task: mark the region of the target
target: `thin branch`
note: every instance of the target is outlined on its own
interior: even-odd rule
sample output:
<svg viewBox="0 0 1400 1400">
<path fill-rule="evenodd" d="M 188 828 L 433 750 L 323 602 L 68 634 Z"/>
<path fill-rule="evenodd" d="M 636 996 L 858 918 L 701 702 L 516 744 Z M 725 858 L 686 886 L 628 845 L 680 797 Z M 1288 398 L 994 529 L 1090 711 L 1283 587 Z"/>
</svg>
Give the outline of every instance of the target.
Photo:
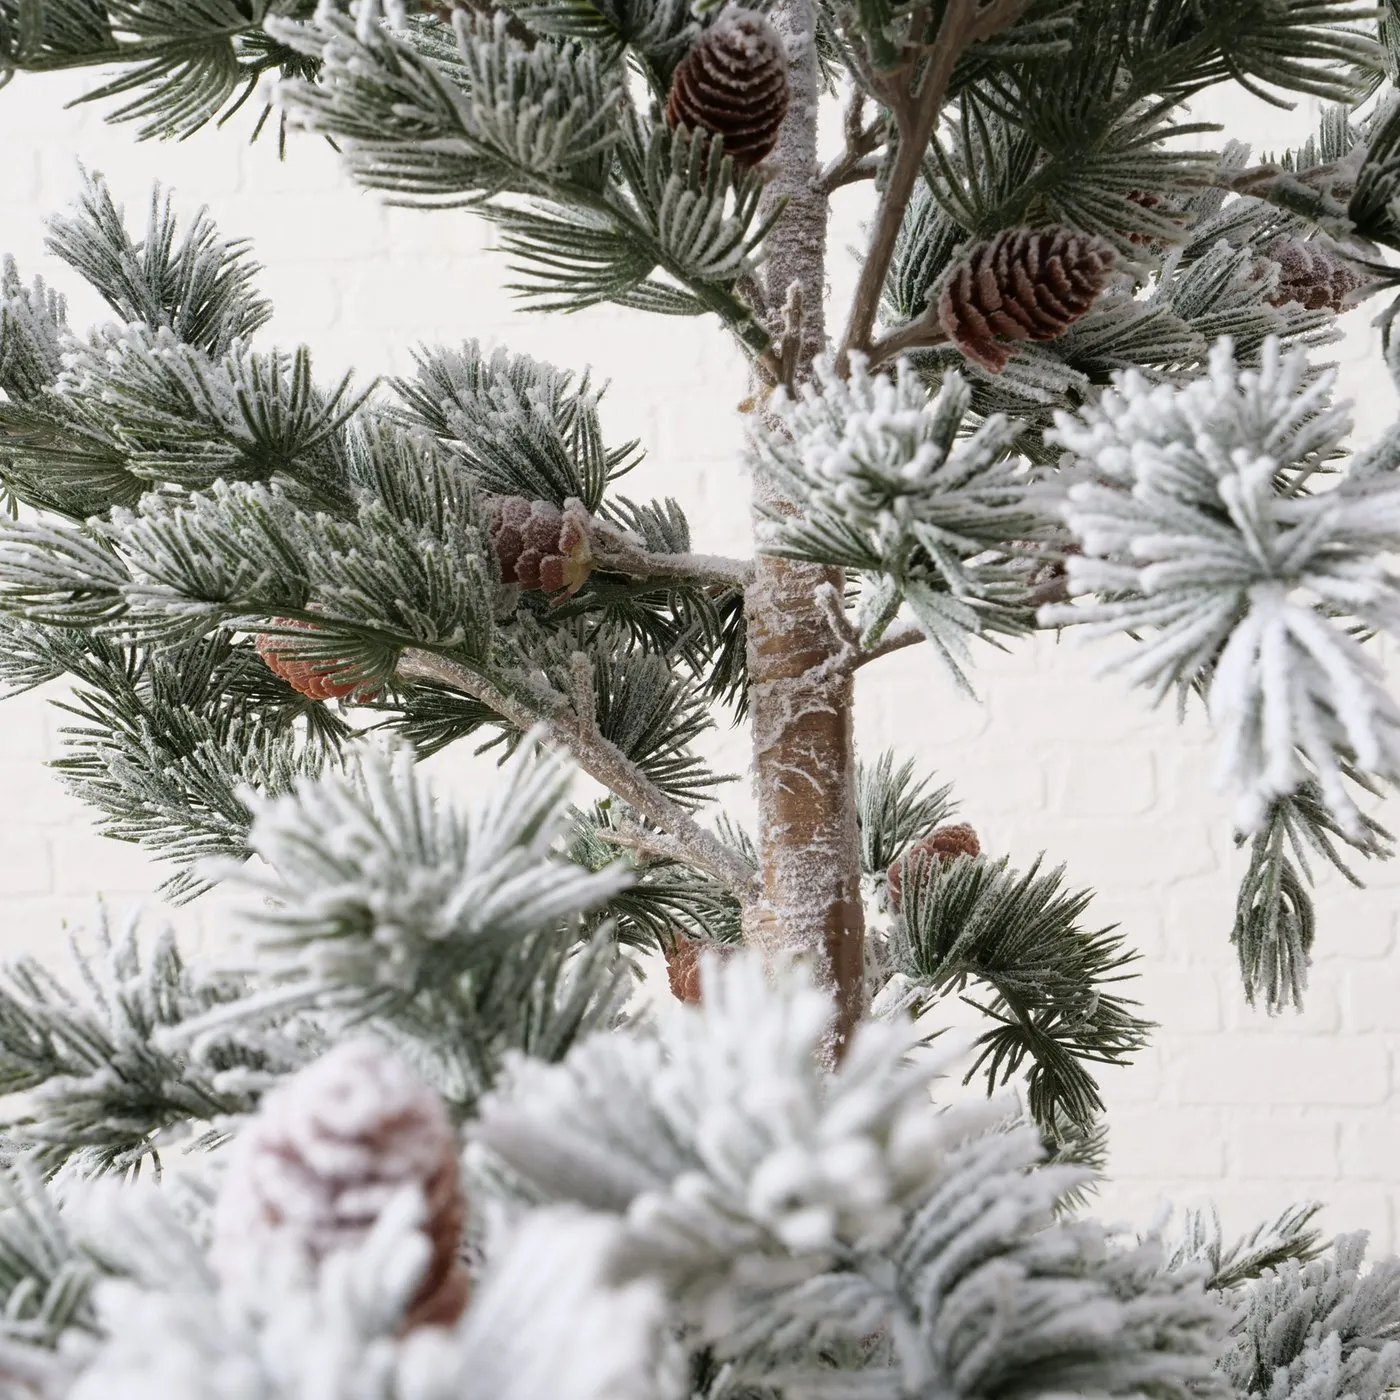
<svg viewBox="0 0 1400 1400">
<path fill-rule="evenodd" d="M 1297 171 L 1289 170 L 1275 163 L 1242 168 L 1217 167 L 1211 182 L 1215 187 L 1277 203 L 1295 212 L 1305 212 L 1315 209 L 1317 217 L 1345 220 L 1350 193 L 1367 150 L 1365 143 L 1360 143 L 1339 160 Z"/>
<path fill-rule="evenodd" d="M 425 681 L 458 691 L 482 702 L 523 733 L 543 723 L 551 740 L 570 753 L 583 771 L 629 803 L 641 816 L 675 840 L 674 858 L 716 877 L 745 904 L 752 896 L 756 874 L 742 855 L 699 825 L 688 813 L 652 783 L 643 771 L 598 731 L 593 706 L 591 680 L 584 713 L 541 714 L 460 663 L 422 649 L 413 648 L 403 651 L 396 672 L 402 679 Z M 578 691 L 581 668 L 575 667 L 573 681 Z"/>
<path fill-rule="evenodd" d="M 632 534 L 604 521 L 595 519 L 590 526 L 590 539 L 595 567 L 606 571 L 626 574 L 633 577 L 679 579 L 701 584 L 744 589 L 753 578 L 754 568 L 752 561 L 689 553 L 653 553 L 644 548 Z"/>
<path fill-rule="evenodd" d="M 581 742 L 592 743 L 602 739 L 596 721 L 596 701 L 594 685 L 594 670 L 591 660 L 585 652 L 577 651 L 571 655 L 571 676 L 572 700 L 577 726 L 577 735 Z"/>
<path fill-rule="evenodd" d="M 794 280 L 787 289 L 783 313 L 783 330 L 779 356 L 779 384 L 791 393 L 794 389 L 802 351 L 804 314 L 801 284 Z"/>
<path fill-rule="evenodd" d="M 887 121 L 882 117 L 867 126 L 863 123 L 864 92 L 856 87 L 845 115 L 845 148 L 842 154 L 831 161 L 818 177 L 817 187 L 827 195 L 836 189 L 865 178 L 874 178 L 883 161 L 873 154 L 884 141 Z"/>
<path fill-rule="evenodd" d="M 906 209 L 920 174 L 924 155 L 936 129 L 957 59 L 970 45 L 990 37 L 1011 25 L 1028 9 L 1032 0 L 949 0 L 920 79 L 911 82 L 890 104 L 900 135 L 899 147 L 880 201 L 869 246 L 862 268 L 837 364 L 838 371 L 845 374 L 852 351 L 868 351 L 885 282 Z"/>
<path fill-rule="evenodd" d="M 682 844 L 664 832 L 650 831 L 630 822 L 625 822 L 620 827 L 611 829 L 603 827 L 595 828 L 594 835 L 601 843 L 672 862 L 692 864 Z"/>
<path fill-rule="evenodd" d="M 874 341 L 867 353 L 868 365 L 871 369 L 910 350 L 930 347 L 947 343 L 949 338 L 939 322 L 936 308 L 930 307 L 918 317 L 901 325 Z"/>
<path fill-rule="evenodd" d="M 878 152 L 863 157 L 852 165 L 844 167 L 840 172 L 829 180 L 823 175 L 822 189 L 827 193 L 863 181 L 876 179 L 884 165 L 884 155 Z"/>
<path fill-rule="evenodd" d="M 890 629 L 880 641 L 873 646 L 862 649 L 858 657 L 853 663 L 853 670 L 879 658 L 925 641 L 926 637 L 922 630 L 912 623 Z"/>
<path fill-rule="evenodd" d="M 819 587 L 816 592 L 816 600 L 841 648 L 826 664 L 851 673 L 871 661 L 926 640 L 924 632 L 913 624 L 906 624 L 888 631 L 872 646 L 863 645 L 860 632 L 847 613 L 840 591 L 831 583 Z"/>
</svg>

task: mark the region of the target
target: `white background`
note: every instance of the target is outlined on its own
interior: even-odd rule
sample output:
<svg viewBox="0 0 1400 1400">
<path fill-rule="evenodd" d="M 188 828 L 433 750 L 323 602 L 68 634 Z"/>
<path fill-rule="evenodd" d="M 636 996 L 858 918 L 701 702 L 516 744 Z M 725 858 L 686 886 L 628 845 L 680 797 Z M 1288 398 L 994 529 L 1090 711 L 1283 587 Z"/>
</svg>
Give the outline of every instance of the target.
<svg viewBox="0 0 1400 1400">
<path fill-rule="evenodd" d="M 918 648 L 861 672 L 857 731 L 867 754 L 892 744 L 953 783 L 987 850 L 1024 865 L 1041 852 L 1098 893 L 1090 913 L 1097 924 L 1120 924 L 1141 955 L 1140 999 L 1161 1030 L 1134 1066 L 1102 1074 L 1110 1109 L 1113 1175 L 1102 1205 L 1113 1217 L 1145 1222 L 1160 1203 L 1218 1202 L 1227 1225 L 1241 1228 L 1302 1198 L 1323 1198 L 1329 1229 L 1369 1228 L 1382 1248 L 1394 1242 L 1400 1134 L 1400 957 L 1395 928 L 1400 866 L 1372 868 L 1364 892 L 1325 878 L 1319 896 L 1319 949 L 1305 1012 L 1272 1019 L 1244 1005 L 1228 937 L 1242 857 L 1230 842 L 1229 802 L 1213 788 L 1210 739 L 1198 717 L 1181 726 L 1096 670 L 1106 654 L 1044 637 L 986 657 L 977 678 L 982 703 L 963 699 Z M 26 279 L 40 271 L 67 292 L 77 328 L 106 315 L 94 295 L 42 252 L 44 215 L 64 207 L 77 189 L 79 161 L 106 174 L 137 225 L 154 179 L 173 187 L 183 208 L 207 204 L 226 233 L 252 238 L 277 315 L 261 343 L 310 344 L 323 383 L 353 366 L 363 377 L 408 370 L 413 345 L 479 337 L 611 380 L 604 416 L 612 441 L 640 436 L 650 457 L 629 484 L 630 494 L 676 494 L 689 512 L 699 549 L 745 552 L 747 490 L 736 406 L 746 393 L 744 369 L 715 322 L 672 320 L 604 309 L 569 318 L 535 318 L 512 308 L 488 230 L 466 213 L 389 210 L 350 185 L 326 144 L 295 138 L 283 164 L 269 138 L 247 147 L 248 118 L 180 145 L 138 144 L 130 127 L 106 128 L 91 108 L 64 109 L 84 82 L 63 76 L 18 78 L 0 93 L 0 250 L 15 254 Z M 139 851 L 95 835 L 92 820 L 42 764 L 57 754 L 63 715 L 38 695 L 0 706 L 0 953 L 62 958 L 67 931 L 90 921 L 98 895 L 121 911 L 144 899 L 152 927 L 171 917 L 195 939 L 220 942 L 230 923 L 218 895 L 172 915 L 150 897 L 162 873 Z M 1335 349 L 1345 394 L 1357 400 L 1361 442 L 1392 421 L 1395 398 L 1366 309 L 1347 317 L 1348 339 Z M 1308 103 L 1288 114 L 1212 93 L 1196 112 L 1227 123 L 1232 133 L 1273 149 L 1306 134 L 1316 118 Z M 842 193 L 833 223 L 834 295 L 847 286 L 867 191 Z M 446 787 L 470 788 L 482 770 L 454 752 L 433 762 Z M 715 746 L 727 771 L 744 770 L 743 736 L 724 733 Z M 741 818 L 751 806 L 740 783 L 731 804 Z M 1381 817 L 1400 826 L 1394 803 Z"/>
</svg>

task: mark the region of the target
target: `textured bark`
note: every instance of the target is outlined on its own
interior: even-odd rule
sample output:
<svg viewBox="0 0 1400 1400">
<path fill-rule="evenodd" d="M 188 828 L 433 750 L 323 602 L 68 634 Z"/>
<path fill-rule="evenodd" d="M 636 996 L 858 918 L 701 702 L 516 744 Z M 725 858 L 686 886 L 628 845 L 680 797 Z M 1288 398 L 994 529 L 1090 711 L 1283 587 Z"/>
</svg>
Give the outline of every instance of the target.
<svg viewBox="0 0 1400 1400">
<path fill-rule="evenodd" d="M 770 949 L 799 948 L 819 958 L 831 978 L 838 1006 L 836 1051 L 838 1055 L 863 1009 L 864 926 L 855 799 L 851 676 L 839 659 L 841 646 L 817 601 L 823 583 L 841 584 L 840 571 L 760 557 L 747 596 L 748 642 L 763 892 L 745 921 L 748 938 Z M 765 199 L 787 202 L 782 218 L 768 238 L 764 273 L 769 307 L 783 307 L 794 284 L 801 290 L 801 348 L 796 360 L 797 378 L 805 377 L 825 344 L 824 315 L 827 208 L 816 158 L 817 81 L 812 0 L 780 0 L 769 16 L 788 44 L 792 98 L 780 135 Z M 757 500 L 780 505 L 770 483 L 759 477 L 754 484 Z"/>
</svg>

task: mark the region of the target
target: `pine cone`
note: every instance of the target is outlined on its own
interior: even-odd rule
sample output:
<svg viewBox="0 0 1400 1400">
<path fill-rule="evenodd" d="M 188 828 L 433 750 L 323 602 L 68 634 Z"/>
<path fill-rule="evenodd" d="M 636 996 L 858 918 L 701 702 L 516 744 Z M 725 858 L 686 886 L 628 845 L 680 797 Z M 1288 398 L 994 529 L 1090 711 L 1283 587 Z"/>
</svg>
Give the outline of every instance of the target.
<svg viewBox="0 0 1400 1400">
<path fill-rule="evenodd" d="M 734 945 L 677 937 L 673 945 L 665 954 L 669 986 L 677 1000 L 698 1006 L 702 1001 L 701 960 L 704 953 L 713 951 L 721 957 L 727 957 Z"/>
<path fill-rule="evenodd" d="M 527 590 L 571 596 L 579 590 L 593 566 L 588 515 L 580 500 L 570 499 L 562 512 L 548 501 L 531 501 L 515 495 L 497 499 L 490 527 L 491 544 L 504 582 L 518 584 Z"/>
<path fill-rule="evenodd" d="M 370 1232 L 387 1203 L 408 1185 L 420 1187 L 427 1208 L 423 1228 L 433 1248 L 430 1261 L 405 1320 L 405 1328 L 453 1323 L 466 1307 L 470 1282 L 459 1255 L 467 1207 L 459 1179 L 457 1139 L 440 1099 L 396 1057 L 374 1042 L 363 1040 L 342 1044 L 271 1091 L 239 1138 L 215 1211 L 213 1263 L 225 1277 L 257 1269 L 263 1248 L 272 1243 L 300 1247 L 312 1264 L 335 1252 L 358 1245 Z"/>
<path fill-rule="evenodd" d="M 721 136 L 724 150 L 738 168 L 757 166 L 774 148 L 789 103 L 788 62 L 783 41 L 768 20 L 754 11 L 730 8 L 719 17 L 676 68 L 665 112 L 669 125 Z"/>
<path fill-rule="evenodd" d="M 424 5 L 423 12 L 436 18 L 445 25 L 452 25 L 455 12 L 460 11 L 490 20 L 502 10 L 490 0 L 452 0 L 452 3 L 430 3 Z M 532 49 L 537 37 L 516 15 L 506 11 L 505 33 Z"/>
<path fill-rule="evenodd" d="M 295 642 L 276 635 L 262 634 L 255 640 L 255 648 L 267 667 L 305 697 L 318 700 L 352 697 L 359 700 L 373 700 L 380 692 L 378 687 L 367 687 L 360 681 L 335 679 L 340 666 L 322 659 L 309 659 L 299 653 Z M 309 631 L 316 631 L 312 624 L 290 619 L 278 619 L 279 625 Z"/>
<path fill-rule="evenodd" d="M 1176 212 L 1175 206 L 1163 195 L 1158 192 L 1147 190 L 1130 191 L 1127 196 L 1128 200 L 1144 209 L 1169 215 Z M 1153 247 L 1160 241 L 1152 234 L 1140 232 L 1126 232 L 1126 238 L 1136 247 Z"/>
<path fill-rule="evenodd" d="M 1001 373 L 1011 356 L 1011 349 L 999 341 L 1054 340 L 1088 312 L 1106 282 L 1117 255 L 1106 241 L 1061 226 L 1036 230 L 1015 227 L 975 246 L 951 269 L 944 282 L 939 305 L 939 324 L 965 356 L 994 373 Z"/>
<path fill-rule="evenodd" d="M 891 865 L 886 873 L 892 908 L 896 913 L 900 911 L 902 903 L 902 884 L 905 870 L 912 872 L 934 858 L 942 863 L 950 863 L 962 855 L 975 857 L 981 854 L 980 842 L 973 828 L 966 824 L 949 824 L 938 828 L 911 848 L 905 855 Z"/>
<path fill-rule="evenodd" d="M 1277 291 L 1268 299 L 1272 305 L 1281 306 L 1295 302 L 1310 310 L 1330 309 L 1339 313 L 1345 308 L 1348 297 L 1362 285 L 1363 279 L 1356 269 L 1340 257 L 1329 243 L 1318 239 L 1308 240 L 1283 234 L 1266 247 L 1265 256 L 1280 268 Z"/>
</svg>

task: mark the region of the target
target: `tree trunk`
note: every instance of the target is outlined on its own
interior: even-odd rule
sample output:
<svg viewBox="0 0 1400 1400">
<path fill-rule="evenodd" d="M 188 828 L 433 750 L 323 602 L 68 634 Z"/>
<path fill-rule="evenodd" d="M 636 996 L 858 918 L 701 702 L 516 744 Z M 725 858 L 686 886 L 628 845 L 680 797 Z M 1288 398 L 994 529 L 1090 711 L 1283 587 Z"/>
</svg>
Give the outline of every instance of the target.
<svg viewBox="0 0 1400 1400">
<path fill-rule="evenodd" d="M 748 921 L 747 937 L 771 950 L 797 948 L 816 956 L 831 979 L 838 1006 L 835 1051 L 839 1055 L 863 1009 L 864 916 L 861 898 L 852 719 L 852 678 L 840 662 L 841 646 L 817 600 L 822 584 L 842 585 L 841 571 L 761 557 L 746 599 L 762 894 Z M 767 202 L 787 201 L 781 219 L 768 238 L 764 270 L 768 307 L 781 308 L 795 283 L 803 312 L 797 378 L 805 378 L 826 342 L 824 314 L 827 199 L 816 187 L 817 70 L 812 0 L 780 0 L 769 15 L 788 44 L 792 98 L 772 161 L 776 171 L 764 192 Z M 755 503 L 782 507 L 774 487 L 760 475 L 755 481 Z"/>
</svg>

